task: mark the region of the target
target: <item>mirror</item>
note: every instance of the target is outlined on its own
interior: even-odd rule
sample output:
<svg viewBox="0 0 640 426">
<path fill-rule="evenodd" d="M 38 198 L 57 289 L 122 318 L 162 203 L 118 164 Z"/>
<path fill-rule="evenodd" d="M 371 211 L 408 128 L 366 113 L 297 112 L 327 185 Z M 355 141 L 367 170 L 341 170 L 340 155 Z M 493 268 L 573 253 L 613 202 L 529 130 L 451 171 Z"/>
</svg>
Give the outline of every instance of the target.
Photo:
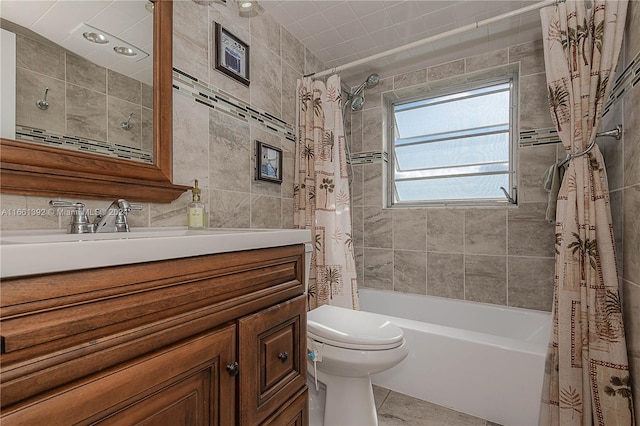
<svg viewBox="0 0 640 426">
<path fill-rule="evenodd" d="M 154 4 L 153 35 L 153 89 L 152 162 L 146 163 L 120 159 L 7 139 L 1 139 L 0 162 L 0 171 L 2 182 L 1 191 L 7 193 L 70 198 L 127 198 L 133 201 L 150 202 L 170 202 L 190 187 L 171 184 L 172 165 L 172 0 L 153 0 Z"/>
</svg>

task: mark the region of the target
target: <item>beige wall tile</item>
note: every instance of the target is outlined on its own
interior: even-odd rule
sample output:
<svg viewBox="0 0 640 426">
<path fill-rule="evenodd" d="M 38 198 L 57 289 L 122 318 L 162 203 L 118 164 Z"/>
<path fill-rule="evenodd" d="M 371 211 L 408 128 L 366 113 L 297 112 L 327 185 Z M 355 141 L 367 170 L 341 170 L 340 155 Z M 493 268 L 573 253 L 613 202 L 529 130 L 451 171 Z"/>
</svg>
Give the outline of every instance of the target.
<svg viewBox="0 0 640 426">
<path fill-rule="evenodd" d="M 362 127 L 363 131 L 362 142 L 362 152 L 380 151 L 382 148 L 382 108 L 376 108 L 364 110 L 362 114 Z"/>
<path fill-rule="evenodd" d="M 251 228 L 262 228 L 279 229 L 282 223 L 281 212 L 281 202 L 279 197 L 274 197 L 251 194 Z"/>
<path fill-rule="evenodd" d="M 66 54 L 66 81 L 90 90 L 102 93 L 106 93 L 107 73 L 106 68 L 97 65 L 85 59 L 68 52 Z M 140 103 L 139 94 L 138 90 L 138 96 L 136 103 Z M 138 81 L 138 88 L 140 84 Z"/>
<path fill-rule="evenodd" d="M 280 50 L 281 36 L 280 31 L 281 27 L 277 21 L 272 16 L 267 13 L 261 13 L 250 19 L 250 31 L 253 40 L 257 40 L 275 54 L 280 56 Z"/>
<path fill-rule="evenodd" d="M 519 108 L 520 124 L 519 131 L 534 129 L 547 128 L 554 127 L 551 116 L 548 104 L 546 78 L 544 74 L 535 74 L 527 76 L 521 76 L 520 81 L 520 88 L 519 95 L 520 99 Z"/>
<path fill-rule="evenodd" d="M 372 163 L 362 165 L 363 175 L 363 187 L 362 185 L 363 198 L 362 205 L 376 207 L 382 207 L 382 190 L 383 186 L 382 179 L 382 165 L 379 163 Z"/>
<path fill-rule="evenodd" d="M 427 69 L 421 69 L 419 70 L 410 72 L 394 76 L 393 79 L 393 88 L 397 89 L 405 87 L 413 86 L 417 84 L 425 83 L 427 80 Z"/>
<path fill-rule="evenodd" d="M 364 208 L 364 214 L 363 218 L 364 228 L 364 247 L 381 248 L 392 248 L 392 233 L 393 227 L 392 212 L 378 207 L 369 206 Z"/>
<path fill-rule="evenodd" d="M 624 257 L 623 264 L 623 275 L 624 279 L 640 285 L 640 189 L 640 184 L 624 189 L 624 224 L 623 253 Z"/>
<path fill-rule="evenodd" d="M 218 190 L 210 190 L 210 199 L 209 226 L 219 228 L 250 228 L 251 222 L 250 212 L 251 206 L 251 197 L 249 193 Z"/>
<path fill-rule="evenodd" d="M 427 255 L 427 295 L 459 299 L 464 299 L 464 254 L 428 252 Z"/>
<path fill-rule="evenodd" d="M 546 203 L 528 203 L 519 205 L 518 209 L 508 209 L 508 254 L 511 256 L 529 256 L 550 257 L 554 257 L 555 230 L 554 225 L 546 222 L 545 219 Z"/>
<path fill-rule="evenodd" d="M 555 262 L 554 258 L 518 257 L 512 256 L 508 256 L 508 305 L 516 307 L 541 310 L 546 311 L 551 311 L 553 296 L 553 291 L 554 269 Z"/>
<path fill-rule="evenodd" d="M 199 180 L 199 186 L 206 188 L 210 187 L 209 174 L 209 145 L 202 142 L 209 141 L 209 109 L 181 96 L 173 96 L 173 182 L 177 184 L 193 186 L 195 178 Z"/>
<path fill-rule="evenodd" d="M 427 212 L 423 209 L 403 209 L 401 210 L 394 210 L 392 214 L 393 220 L 393 247 L 397 250 L 413 250 L 426 252 L 426 229 Z"/>
<path fill-rule="evenodd" d="M 299 73 L 303 75 L 304 69 L 304 52 L 305 48 L 303 44 L 299 41 L 289 32 L 285 28 L 281 28 L 280 33 L 280 49 L 283 61 L 286 63 Z"/>
<path fill-rule="evenodd" d="M 140 104 L 134 104 L 112 96 L 107 96 L 108 124 L 108 139 L 109 143 L 123 145 L 138 148 L 142 148 L 142 108 Z M 132 127 L 127 130 L 122 127 L 122 123 L 128 123 Z M 130 119 L 129 114 L 133 114 Z"/>
<path fill-rule="evenodd" d="M 65 56 L 64 49 L 58 46 L 54 46 L 53 43 L 43 43 L 18 34 L 16 37 L 16 67 L 31 70 L 55 79 L 61 80 L 65 80 Z M 41 66 L 44 62 L 48 65 L 45 67 Z"/>
<path fill-rule="evenodd" d="M 454 61 L 443 64 L 430 67 L 427 70 L 427 77 L 429 81 L 438 80 L 455 76 L 461 75 L 465 73 L 465 63 L 464 59 Z"/>
<path fill-rule="evenodd" d="M 506 232 L 507 218 L 506 210 L 467 210 L 465 213 L 465 253 L 476 254 L 494 254 L 492 255 L 506 254 Z"/>
<path fill-rule="evenodd" d="M 282 113 L 281 108 L 282 80 L 281 61 L 280 57 L 275 55 L 268 49 L 264 47 L 259 43 L 255 42 L 256 38 L 252 37 L 250 69 L 250 80 L 251 104 L 256 106 L 269 112 L 277 117 L 281 117 Z"/>
<path fill-rule="evenodd" d="M 137 104 L 142 104 L 142 83 L 139 81 L 114 71 L 108 69 L 107 78 L 107 89 L 108 95 L 112 96 Z"/>
<path fill-rule="evenodd" d="M 506 305 L 507 301 L 506 264 L 506 256 L 465 255 L 465 300 L 496 304 L 502 305 Z"/>
<path fill-rule="evenodd" d="M 640 183 L 640 113 L 638 113 L 638 105 L 640 105 L 640 85 L 636 84 L 634 88 L 627 93 L 624 99 L 624 160 L 624 186 L 630 186 Z"/>
<path fill-rule="evenodd" d="M 40 129 L 44 129 L 54 132 L 64 134 L 66 128 L 65 121 L 65 85 L 64 81 L 41 75 L 23 68 L 16 68 L 16 124 L 34 127 Z M 45 110 L 39 109 L 36 105 L 37 100 L 43 100 L 46 87 L 50 88 L 47 95 L 47 101 L 49 104 L 49 108 Z"/>
<path fill-rule="evenodd" d="M 436 210 L 430 210 L 428 214 L 427 227 L 427 251 L 450 252 L 462 253 L 464 249 L 464 210 L 454 210 L 438 209 Z"/>
<path fill-rule="evenodd" d="M 542 40 L 511 46 L 508 51 L 509 55 L 509 63 L 520 62 L 521 75 L 525 76 L 533 74 L 544 73 L 545 71 L 543 48 Z"/>
<path fill-rule="evenodd" d="M 548 193 L 543 187 L 543 177 L 547 169 L 558 161 L 557 151 L 558 147 L 554 144 L 548 145 L 524 147 L 519 148 L 518 175 L 518 200 L 520 203 L 543 202 L 548 202 Z"/>
<path fill-rule="evenodd" d="M 508 49 L 502 49 L 466 58 L 465 59 L 466 74 L 498 66 L 505 65 L 508 63 Z"/>
<path fill-rule="evenodd" d="M 364 280 L 359 284 L 365 287 L 375 288 L 387 290 L 393 290 L 393 265 L 394 257 L 393 250 L 387 249 L 380 249 L 364 248 L 364 259 Z"/>
<path fill-rule="evenodd" d="M 209 148 L 209 162 L 210 188 L 249 192 L 252 180 L 251 169 L 251 161 L 252 149 L 250 140 L 250 128 L 249 124 L 228 115 L 211 110 L 209 114 L 209 122 L 208 131 L 210 143 Z"/>
<path fill-rule="evenodd" d="M 96 92 L 77 86 L 67 83 L 66 88 L 66 133 L 82 137 L 103 141 L 107 141 L 107 100 L 105 94 Z"/>
<path fill-rule="evenodd" d="M 0 213 L 0 229 L 7 230 L 40 229 L 53 229 L 66 228 L 69 220 L 61 217 L 57 209 L 51 209 L 48 204 L 50 200 L 54 198 L 29 196 L 0 193 L 0 203 L 2 215 Z"/>
<path fill-rule="evenodd" d="M 394 250 L 394 274 L 393 281 L 394 291 L 409 293 L 421 294 L 426 295 L 426 286 L 427 288 L 426 275 L 426 252 Z"/>
</svg>

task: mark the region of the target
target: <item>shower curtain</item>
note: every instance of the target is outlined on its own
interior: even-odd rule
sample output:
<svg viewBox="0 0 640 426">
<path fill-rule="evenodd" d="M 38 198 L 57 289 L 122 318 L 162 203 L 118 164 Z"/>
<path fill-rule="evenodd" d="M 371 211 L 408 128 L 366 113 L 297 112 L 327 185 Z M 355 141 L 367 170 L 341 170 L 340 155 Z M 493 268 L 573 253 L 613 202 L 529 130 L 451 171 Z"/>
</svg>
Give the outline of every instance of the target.
<svg viewBox="0 0 640 426">
<path fill-rule="evenodd" d="M 332 75 L 326 83 L 305 78 L 297 81 L 297 137 L 295 161 L 294 212 L 294 224 L 297 229 L 311 229 L 314 248 L 311 263 L 308 297 L 310 310 L 325 304 L 359 310 L 354 253 L 352 239 L 349 184 L 341 103 L 341 91 L 340 76 Z"/>
<path fill-rule="evenodd" d="M 552 311 L 553 327 L 547 355 L 540 416 L 540 425 L 634 425 L 634 414 L 618 280 L 607 179 L 602 156 L 596 144 L 588 154 L 571 159 L 559 192 L 556 225 L 556 254 L 553 307 Z M 627 4 L 627 0 L 570 1 L 541 9 L 546 74 L 551 114 L 567 154 L 582 152 L 594 140 L 604 105 L 610 91 L 622 42 Z"/>
</svg>

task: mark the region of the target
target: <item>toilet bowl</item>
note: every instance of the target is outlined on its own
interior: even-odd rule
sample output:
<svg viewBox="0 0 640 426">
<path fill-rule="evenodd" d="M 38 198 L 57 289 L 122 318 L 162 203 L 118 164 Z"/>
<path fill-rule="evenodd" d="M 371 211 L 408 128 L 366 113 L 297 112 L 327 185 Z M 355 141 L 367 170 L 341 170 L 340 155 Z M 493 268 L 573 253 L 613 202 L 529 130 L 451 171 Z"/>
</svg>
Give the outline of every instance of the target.
<svg viewBox="0 0 640 426">
<path fill-rule="evenodd" d="M 351 310 L 333 306 L 324 305 L 307 313 L 307 340 L 309 385 L 311 389 L 312 401 L 310 412 L 313 417 L 315 411 L 322 411 L 322 417 L 315 413 L 315 419 L 310 419 L 311 424 L 322 424 L 326 426 L 363 425 L 377 425 L 377 417 L 370 375 L 384 371 L 396 365 L 404 359 L 408 354 L 402 330 L 383 317 L 372 313 Z"/>
</svg>

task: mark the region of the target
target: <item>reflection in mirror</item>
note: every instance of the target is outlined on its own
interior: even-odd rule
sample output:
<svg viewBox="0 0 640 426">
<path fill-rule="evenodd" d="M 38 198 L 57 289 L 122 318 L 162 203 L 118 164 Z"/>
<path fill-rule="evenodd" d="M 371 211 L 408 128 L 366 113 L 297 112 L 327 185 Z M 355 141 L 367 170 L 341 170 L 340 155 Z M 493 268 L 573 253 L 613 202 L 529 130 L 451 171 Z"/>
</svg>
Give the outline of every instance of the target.
<svg viewBox="0 0 640 426">
<path fill-rule="evenodd" d="M 40 2 L 2 0 L 2 28 L 15 35 L 15 133 L 2 136 L 22 141 L 145 163 L 153 164 L 153 3 L 146 0 L 112 1 L 91 1 L 63 0 Z M 10 61 L 3 61 L 3 75 L 5 66 L 13 66 Z"/>
<path fill-rule="evenodd" d="M 6 127 L 5 122 L 5 104 L 13 90 L 6 90 L 4 79 L 7 73 L 3 72 L 0 99 L 2 106 L 0 134 L 0 178 L 2 182 L 0 192 L 4 193 L 80 199 L 112 199 L 124 198 L 139 202 L 169 203 L 178 197 L 190 187 L 172 184 L 172 15 L 173 5 L 172 0 L 152 0 L 153 7 L 153 163 L 131 161 L 112 157 L 18 141 L 4 134 L 5 128 L 15 129 L 15 124 Z M 84 12 L 98 4 L 104 8 L 111 3 L 121 3 L 107 0 L 96 1 L 42 0 L 34 3 L 40 4 L 44 10 L 52 9 L 58 4 L 71 4 Z M 66 19 L 64 14 L 59 17 L 60 21 L 50 29 L 55 32 Z M 2 34 L 0 41 L 3 45 L 0 53 L 4 64 L 5 38 Z M 10 0 L 2 0 L 2 14 L 6 12 Z M 11 105 L 15 105 L 15 97 L 11 97 Z M 37 92 L 38 100 L 45 93 Z M 19 6 L 28 2 L 17 1 Z M 48 97 L 49 109 L 53 108 Z M 3 29 L 0 34 L 6 33 Z"/>
</svg>

